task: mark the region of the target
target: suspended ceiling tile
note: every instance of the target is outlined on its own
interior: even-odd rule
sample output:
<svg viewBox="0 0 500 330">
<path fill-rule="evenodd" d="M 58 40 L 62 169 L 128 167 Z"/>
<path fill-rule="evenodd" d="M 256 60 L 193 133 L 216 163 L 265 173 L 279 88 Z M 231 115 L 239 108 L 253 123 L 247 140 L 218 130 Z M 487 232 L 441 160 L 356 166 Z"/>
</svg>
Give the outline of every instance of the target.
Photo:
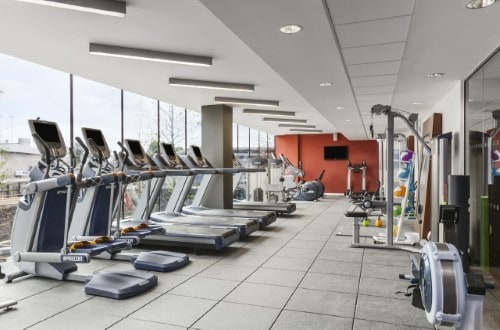
<svg viewBox="0 0 500 330">
<path fill-rule="evenodd" d="M 373 86 L 377 86 L 392 85 L 396 83 L 397 79 L 397 75 L 395 74 L 391 74 L 389 75 L 384 75 L 365 77 L 355 77 L 351 78 L 351 83 L 354 88 L 358 87 Z"/>
<path fill-rule="evenodd" d="M 401 42 L 406 40 L 411 16 L 403 16 L 401 17 L 397 17 L 385 19 L 348 24 L 335 26 L 339 41 L 342 48 L 389 43 Z"/>
<path fill-rule="evenodd" d="M 376 86 L 360 87 L 354 88 L 354 91 L 356 95 L 360 95 L 381 94 L 386 94 L 393 93 L 395 88 L 395 85 L 388 85 L 384 86 Z"/>
<path fill-rule="evenodd" d="M 399 16 L 409 15 L 413 12 L 414 0 L 358 0 L 354 1 L 340 0 L 327 0 L 332 13 L 333 20 L 335 24 L 342 24 L 383 18 L 387 18 Z"/>
<path fill-rule="evenodd" d="M 362 95 L 356 96 L 356 99 L 360 102 L 366 101 L 369 102 L 374 102 L 374 104 L 380 103 L 383 104 L 390 104 L 392 97 L 393 94 L 379 94 L 375 95 Z"/>
<path fill-rule="evenodd" d="M 361 77 L 382 75 L 389 74 L 397 74 L 399 70 L 400 65 L 401 61 L 388 61 L 390 62 L 370 63 L 366 64 L 362 64 L 348 65 L 347 67 L 348 73 L 350 77 Z"/>
<path fill-rule="evenodd" d="M 378 45 L 364 46 L 347 48 L 341 49 L 346 63 L 346 65 L 366 63 L 379 62 L 391 61 L 396 60 L 401 60 L 404 52 L 405 42 L 399 42 L 395 43 L 383 44 Z"/>
</svg>

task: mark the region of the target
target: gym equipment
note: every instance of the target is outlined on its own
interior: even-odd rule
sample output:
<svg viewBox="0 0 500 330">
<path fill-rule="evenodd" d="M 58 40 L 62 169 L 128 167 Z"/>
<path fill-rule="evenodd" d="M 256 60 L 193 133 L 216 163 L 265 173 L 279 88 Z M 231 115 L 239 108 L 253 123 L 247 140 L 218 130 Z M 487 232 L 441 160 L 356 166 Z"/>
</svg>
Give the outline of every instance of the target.
<svg viewBox="0 0 500 330">
<path fill-rule="evenodd" d="M 351 199 L 364 199 L 366 194 L 366 163 L 364 158 L 360 164 L 351 164 L 350 160 L 348 160 L 347 165 L 348 174 L 347 177 L 347 189 L 344 195 L 349 197 Z M 353 192 L 351 189 L 351 172 L 356 173 L 362 173 L 362 188 L 361 192 Z"/>
<path fill-rule="evenodd" d="M 246 218 L 254 219 L 258 220 L 261 228 L 265 227 L 276 221 L 276 212 L 227 209 L 212 209 L 202 206 L 205 200 L 214 174 L 233 174 L 237 172 L 237 169 L 229 168 L 214 168 L 204 156 L 198 146 L 190 146 L 186 158 L 184 159 L 185 163 L 193 169 L 206 169 L 199 173 L 204 176 L 203 177 L 190 206 L 184 206 L 186 200 L 189 192 L 194 181 L 194 177 L 187 177 L 181 185 L 181 190 L 172 193 L 171 200 L 175 202 L 167 205 L 167 211 L 172 212 L 181 212 L 190 215 L 208 216 L 212 217 L 216 216 Z"/>
<path fill-rule="evenodd" d="M 263 190 L 259 187 L 254 188 L 254 200 L 257 195 L 262 194 L 261 198 L 256 198 L 260 200 L 260 201 L 249 202 L 251 201 L 233 201 L 233 209 L 261 210 L 259 211 L 273 211 L 279 214 L 292 214 L 296 209 L 296 204 L 289 202 L 263 202 Z M 265 167 L 267 167 L 267 159 L 253 158 L 248 159 L 248 162 L 254 166 L 253 168 L 246 168 L 233 156 L 233 167 L 238 169 L 240 173 L 236 173 L 233 178 L 233 191 L 237 186 L 238 182 L 241 178 L 241 174 L 246 173 L 250 176 L 250 173 L 257 173 L 257 182 L 261 182 L 260 177 L 260 173 L 265 171 Z"/>
<path fill-rule="evenodd" d="M 440 207 L 440 221 L 443 225 L 445 239 L 448 243 L 427 242 L 423 247 L 420 253 L 420 262 L 412 255 L 411 260 L 411 275 L 400 275 L 400 279 L 407 279 L 414 283 L 413 299 L 412 304 L 425 310 L 427 320 L 435 326 L 443 326 L 464 329 L 480 329 L 482 325 L 483 301 L 486 292 L 483 277 L 468 272 L 467 259 L 467 253 L 462 257 L 461 253 L 455 244 L 459 243 L 460 225 L 462 211 L 461 207 L 453 205 L 445 205 Z"/>
<path fill-rule="evenodd" d="M 176 246 L 187 247 L 196 249 L 213 249 L 218 251 L 222 250 L 239 239 L 239 234 L 237 230 L 224 228 L 211 228 L 204 226 L 194 226 L 180 225 L 169 223 L 161 223 L 160 226 L 164 229 L 165 233 L 149 235 L 141 238 L 141 244 L 159 246 Z M 129 158 L 129 151 L 122 145 L 122 155 L 117 155 L 119 159 L 119 167 L 121 171 L 125 171 L 129 177 L 139 176 L 143 178 L 152 178 L 146 182 L 146 188 L 144 194 L 141 198 L 135 213 L 139 213 L 132 218 L 122 219 L 118 218 L 119 222 L 125 224 L 128 228 L 141 225 L 150 221 L 150 214 L 154 205 L 153 201 L 155 197 L 151 194 L 151 181 L 155 179 L 159 180 L 163 178 L 167 175 L 167 171 L 157 171 L 147 170 L 139 166 L 135 166 Z M 100 130 L 94 130 L 91 132 L 89 131 L 83 136 L 92 138 L 94 142 L 99 142 L 98 147 L 102 150 L 106 149 L 105 138 Z M 148 157 L 144 154 L 139 142 L 139 149 L 135 143 L 128 147 L 136 152 L 141 161 L 145 164 L 144 159 Z M 117 195 L 122 199 L 123 185 Z M 180 172 L 187 173 L 184 169 L 169 172 Z"/>
<path fill-rule="evenodd" d="M 140 237 L 144 237 L 148 234 L 162 234 L 166 231 L 162 227 L 141 226 L 124 230 L 120 228 L 120 217 L 118 211 L 117 223 L 114 233 L 112 233 L 113 211 L 121 209 L 123 201 L 121 194 L 123 182 L 129 183 L 140 180 L 140 175 L 127 176 L 122 172 L 115 172 L 113 167 L 109 163 L 110 151 L 102 133 L 98 130 L 87 128 L 82 128 L 82 132 L 87 145 L 79 140 L 86 153 L 90 152 L 92 156 L 83 169 L 82 173 L 85 178 L 98 177 L 102 180 L 100 184 L 82 190 L 81 196 L 76 203 L 74 214 L 69 231 L 69 236 L 72 240 L 81 241 L 98 241 L 109 246 L 107 250 L 95 256 L 97 257 L 112 260 L 131 261 L 136 269 L 140 269 L 165 272 L 174 270 L 184 266 L 189 262 L 189 257 L 185 254 L 163 251 L 147 251 L 136 254 L 123 253 L 122 250 L 140 243 Z"/>
<path fill-rule="evenodd" d="M 299 167 L 295 167 L 282 153 L 280 156 L 283 168 L 283 173 L 287 173 L 283 178 L 284 183 L 283 183 L 287 196 L 287 200 L 293 199 L 299 201 L 316 201 L 324 195 L 325 187 L 321 181 L 325 171 L 323 169 L 318 178 L 311 181 L 304 182 L 303 178 L 305 174 L 303 170 Z M 294 181 L 298 179 L 298 183 Z"/>
<path fill-rule="evenodd" d="M 143 191 L 133 216 L 134 219 L 140 219 L 146 217 L 146 214 L 150 214 L 151 220 L 157 223 L 167 224 L 188 225 L 192 225 L 228 229 L 236 229 L 239 233 L 240 237 L 245 237 L 259 229 L 259 224 L 257 220 L 241 218 L 221 217 L 211 217 L 189 216 L 181 213 L 169 212 L 153 212 L 154 202 L 159 198 L 166 176 L 159 176 L 152 179 L 151 185 L 152 189 L 149 197 L 147 191 Z M 164 153 L 167 157 L 164 157 L 158 153 L 153 158 L 154 163 L 152 165 L 149 160 L 147 166 L 151 169 L 163 171 L 169 176 L 183 177 L 192 176 L 200 172 L 197 170 L 191 170 L 176 153 L 173 145 L 165 143 L 160 143 L 160 152 Z M 125 143 L 129 149 L 138 151 L 132 157 L 134 163 L 140 166 L 137 159 L 149 159 L 145 153 L 139 141 L 127 139 Z M 176 191 L 178 182 L 173 190 Z"/>
<path fill-rule="evenodd" d="M 75 202 L 81 188 L 86 188 L 100 184 L 100 177 L 84 179 L 79 175 L 75 175 L 72 168 L 65 165 L 62 159 L 66 154 L 65 144 L 60 131 L 56 123 L 38 120 L 29 120 L 29 125 L 37 146 L 43 156 L 41 160 L 30 172 L 31 181 L 23 189 L 23 195 L 20 200 L 13 224 L 11 239 L 11 257 L 19 272 L 7 275 L 7 282 L 28 274 L 60 280 L 68 280 L 86 282 L 84 287 L 87 294 L 96 295 L 118 299 L 135 296 L 152 288 L 158 283 L 156 275 L 134 270 L 121 272 L 111 271 L 87 275 L 76 273 L 78 263 L 89 263 L 92 256 L 105 251 L 108 247 L 84 242 L 75 242 L 70 249 L 67 244 L 68 230 L 73 214 Z M 89 156 L 85 153 L 84 160 Z"/>
</svg>

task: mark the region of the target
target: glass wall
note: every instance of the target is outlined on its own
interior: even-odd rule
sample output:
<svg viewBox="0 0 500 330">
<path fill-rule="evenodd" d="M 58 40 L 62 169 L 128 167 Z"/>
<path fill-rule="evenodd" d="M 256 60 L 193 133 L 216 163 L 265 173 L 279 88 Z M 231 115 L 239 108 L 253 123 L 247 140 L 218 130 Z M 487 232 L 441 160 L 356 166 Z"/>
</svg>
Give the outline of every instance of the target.
<svg viewBox="0 0 500 330">
<path fill-rule="evenodd" d="M 465 164 L 466 174 L 470 174 L 470 238 L 471 254 L 475 262 L 479 262 L 483 265 L 493 265 L 500 266 L 500 229 L 499 222 L 492 219 L 498 220 L 498 212 L 500 208 L 500 101 L 500 52 L 494 55 L 465 82 Z M 490 233 L 483 232 L 481 228 L 490 228 Z"/>
</svg>

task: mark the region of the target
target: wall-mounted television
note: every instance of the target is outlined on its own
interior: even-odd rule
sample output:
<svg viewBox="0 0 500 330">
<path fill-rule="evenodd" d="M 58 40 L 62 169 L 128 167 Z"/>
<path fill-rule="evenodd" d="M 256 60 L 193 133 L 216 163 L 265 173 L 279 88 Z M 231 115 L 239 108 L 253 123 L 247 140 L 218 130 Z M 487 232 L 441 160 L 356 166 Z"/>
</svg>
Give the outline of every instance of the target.
<svg viewBox="0 0 500 330">
<path fill-rule="evenodd" d="M 347 160 L 348 158 L 348 147 L 346 146 L 324 146 L 324 160 Z"/>
</svg>

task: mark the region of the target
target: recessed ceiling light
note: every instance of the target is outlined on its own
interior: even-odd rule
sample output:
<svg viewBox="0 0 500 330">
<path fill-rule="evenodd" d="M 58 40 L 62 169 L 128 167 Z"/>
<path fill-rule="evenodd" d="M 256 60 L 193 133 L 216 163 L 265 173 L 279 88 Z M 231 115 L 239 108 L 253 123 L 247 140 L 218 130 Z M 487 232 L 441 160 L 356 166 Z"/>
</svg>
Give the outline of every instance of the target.
<svg viewBox="0 0 500 330">
<path fill-rule="evenodd" d="M 264 120 L 262 121 L 280 122 L 284 122 L 301 123 L 307 123 L 307 120 L 303 119 L 297 119 L 279 118 L 271 118 L 266 117 L 262 119 Z"/>
<path fill-rule="evenodd" d="M 118 17 L 124 17 L 126 13 L 126 4 L 124 1 L 104 0 L 97 1 L 95 0 L 16 0 L 18 1 L 31 3 L 55 7 L 99 14 Z"/>
<path fill-rule="evenodd" d="M 294 24 L 289 24 L 291 25 L 286 25 L 281 27 L 280 30 L 282 33 L 289 34 L 293 34 L 301 31 L 302 30 L 302 26 Z"/>
<path fill-rule="evenodd" d="M 473 9 L 478 9 L 486 7 L 491 5 L 496 1 L 494 0 L 471 0 L 466 4 L 466 8 Z"/>
<path fill-rule="evenodd" d="M 270 110 L 250 109 L 243 109 L 243 113 L 250 114 L 262 115 L 281 116 L 295 117 L 295 112 L 290 111 Z"/>
<path fill-rule="evenodd" d="M 219 103 L 217 104 L 223 103 L 227 104 L 246 105 L 260 106 L 277 107 L 279 106 L 279 101 L 269 100 L 248 99 L 238 98 L 219 97 L 215 97 L 214 99 L 214 103 Z"/>
<path fill-rule="evenodd" d="M 319 83 L 319 86 L 322 87 L 328 87 L 332 86 L 332 83 L 330 82 L 323 82 Z"/>
<path fill-rule="evenodd" d="M 438 73 L 440 72 L 436 73 L 427 74 L 427 78 L 439 78 L 445 75 L 443 74 L 445 73 Z"/>
<path fill-rule="evenodd" d="M 304 132 L 315 133 L 319 133 L 323 132 L 322 130 L 314 129 L 295 129 L 291 128 L 293 129 L 289 129 L 289 131 L 294 132 Z"/>
<path fill-rule="evenodd" d="M 89 54 L 116 57 L 141 60 L 172 63 L 199 66 L 212 66 L 212 59 L 211 57 L 183 54 L 149 50 L 109 45 L 90 43 L 89 46 Z"/>
<path fill-rule="evenodd" d="M 351 122 L 351 120 L 350 119 L 346 119 L 345 122 Z"/>
<path fill-rule="evenodd" d="M 424 103 L 418 102 L 412 102 L 413 105 L 421 105 Z"/>
<path fill-rule="evenodd" d="M 235 83 L 221 82 L 210 81 L 198 80 L 187 79 L 173 78 L 169 78 L 169 84 L 173 86 L 177 86 L 188 87 L 209 89 L 226 90 L 253 92 L 254 90 L 254 85 L 248 84 Z"/>
<path fill-rule="evenodd" d="M 293 124 L 279 124 L 278 127 L 296 128 L 316 128 L 316 126 L 315 125 L 311 125 Z"/>
<path fill-rule="evenodd" d="M 337 105 L 336 110 L 343 110 L 346 108 L 342 106 L 338 106 Z"/>
</svg>

